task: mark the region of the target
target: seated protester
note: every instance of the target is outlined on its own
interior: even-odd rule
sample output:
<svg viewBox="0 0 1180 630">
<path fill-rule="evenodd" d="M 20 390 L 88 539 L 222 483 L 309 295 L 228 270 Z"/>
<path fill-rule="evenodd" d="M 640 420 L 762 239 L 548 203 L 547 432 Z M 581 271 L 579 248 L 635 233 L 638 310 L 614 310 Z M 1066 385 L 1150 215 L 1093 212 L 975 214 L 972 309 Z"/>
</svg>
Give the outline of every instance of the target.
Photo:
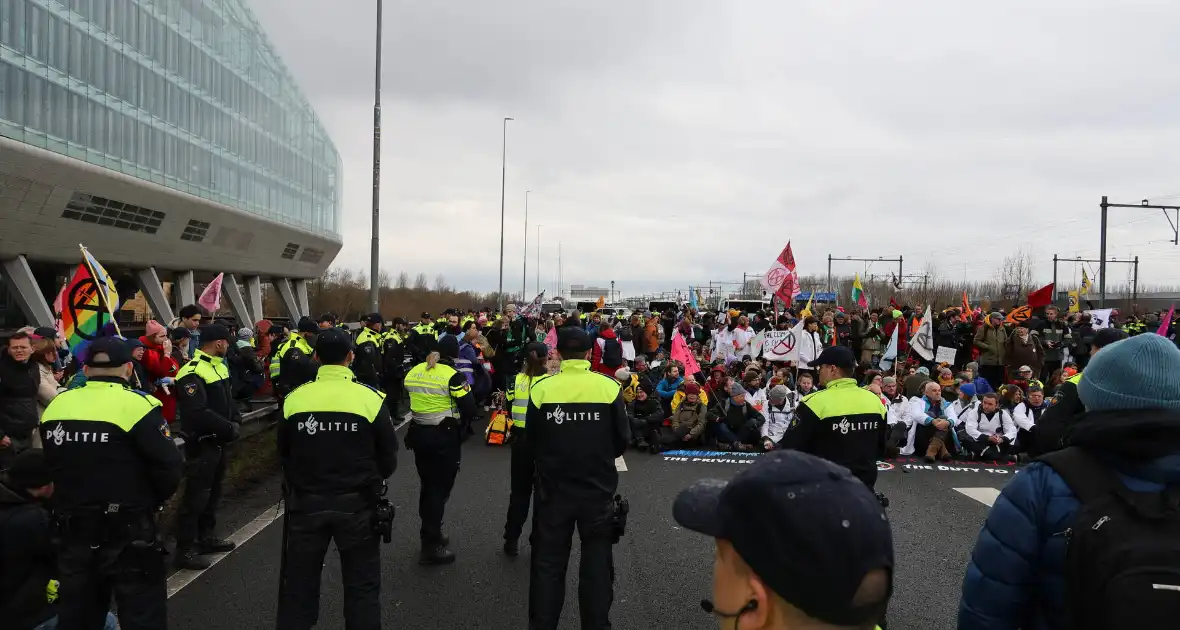
<svg viewBox="0 0 1180 630">
<path fill-rule="evenodd" d="M 639 380 L 638 386 L 645 390 L 650 394 L 654 394 L 655 382 L 652 375 L 649 370 L 649 366 L 646 356 L 642 354 L 637 354 L 630 372 Z"/>
<path fill-rule="evenodd" d="M 761 443 L 761 428 L 766 419 L 747 402 L 748 394 L 740 384 L 732 383 L 729 393 L 729 398 L 724 404 L 724 414 L 719 421 L 711 424 L 715 438 L 722 449 L 732 448 L 739 451 L 750 450 Z"/>
<path fill-rule="evenodd" d="M 702 386 L 702 393 L 714 395 L 712 397 L 716 399 L 722 399 L 726 397 L 729 384 L 724 365 L 714 365 L 711 370 L 709 377 Z"/>
<path fill-rule="evenodd" d="M 671 404 L 671 409 L 674 413 L 686 396 L 686 389 L 689 384 L 697 384 L 695 378 L 690 375 L 685 375 L 683 383 L 674 395 Z M 702 389 L 699 395 L 702 402 L 707 406 L 709 402 L 709 397 Z"/>
<path fill-rule="evenodd" d="M 964 383 L 959 386 L 956 399 L 951 406 L 952 410 L 955 414 L 956 418 L 960 419 L 960 424 L 964 413 L 970 408 L 979 403 L 976 393 L 975 386 L 970 383 Z"/>
<path fill-rule="evenodd" d="M 1043 390 L 1035 385 L 1030 385 L 1027 399 L 1016 406 L 1012 413 L 1017 429 L 1016 452 L 1027 456 L 1035 452 L 1036 436 L 1035 430 L 1037 421 L 1050 405 L 1046 399 Z"/>
<path fill-rule="evenodd" d="M 676 393 L 685 380 L 680 375 L 679 367 L 673 363 L 665 367 L 664 374 L 664 378 L 659 381 L 656 386 L 656 391 L 664 407 L 667 414 L 671 415 L 671 402 Z"/>
<path fill-rule="evenodd" d="M 924 462 L 933 463 L 936 459 L 947 462 L 951 457 L 951 449 L 958 451 L 959 445 L 955 430 L 959 420 L 951 408 L 951 403 L 943 398 L 941 386 L 937 382 L 929 381 L 925 384 L 924 395 L 910 399 L 909 414 L 911 429 L 906 449 L 911 453 L 921 451 L 924 445 Z"/>
<path fill-rule="evenodd" d="M 1011 384 L 1019 387 L 1026 395 L 1030 387 L 1035 385 L 1043 390 L 1044 386 L 1043 383 L 1035 378 L 1031 367 L 1027 365 L 1023 365 L 1018 368 L 1016 376 L 1012 379 Z"/>
<path fill-rule="evenodd" d="M 956 383 L 952 370 L 948 367 L 940 367 L 938 373 L 938 383 L 943 387 L 953 387 Z"/>
<path fill-rule="evenodd" d="M 905 395 L 910 398 L 914 398 L 921 397 L 925 390 L 925 384 L 931 381 L 929 370 L 924 366 L 918 368 L 914 373 L 906 377 L 903 382 Z"/>
<path fill-rule="evenodd" d="M 901 454 L 909 455 L 913 453 L 913 447 L 909 443 L 909 436 L 912 423 L 909 412 L 909 401 L 898 390 L 897 379 L 891 376 L 881 378 L 881 398 L 885 401 L 887 430 L 886 434 L 885 453 L 886 457 L 893 458 Z"/>
<path fill-rule="evenodd" d="M 1006 384 L 999 388 L 998 396 L 1001 407 L 1011 413 L 1024 399 L 1023 391 L 1019 386 L 1012 384 Z"/>
<path fill-rule="evenodd" d="M 1015 628 L 1058 630 L 1080 627 L 1077 616 L 1094 620 L 1094 627 L 1131 629 L 1175 627 L 1175 592 L 1150 589 L 1150 573 L 1143 573 L 1145 594 L 1131 606 L 1121 607 L 1121 619 L 1114 620 L 1089 606 L 1108 604 L 1109 599 L 1067 601 L 1067 583 L 1077 575 L 1098 579 L 1109 578 L 1109 571 L 1094 571 L 1092 562 L 1110 557 L 1107 546 L 1080 546 L 1084 542 L 1095 543 L 1095 510 L 1084 524 L 1079 493 L 1048 462 L 1034 461 L 1004 487 L 980 532 L 964 577 L 957 626 L 960 630 L 983 630 Z M 1077 457 L 1101 475 L 1136 496 L 1136 503 L 1146 498 L 1162 508 L 1165 490 L 1180 486 L 1180 353 L 1172 341 L 1155 334 L 1143 334 L 1105 347 L 1091 359 L 1076 388 L 1078 406 L 1086 410 L 1085 419 L 1071 426 L 1066 457 Z M 1067 573 L 1067 547 L 1074 542 L 1087 551 L 1076 574 Z M 1117 502 L 1109 526 L 1128 526 L 1137 520 L 1126 513 L 1125 503 Z M 1151 598 L 1170 598 L 1170 613 L 1159 607 L 1140 605 Z M 1131 547 L 1125 558 L 1143 558 L 1144 548 Z M 1130 571 L 1142 566 L 1138 561 L 1117 565 Z M 1145 619 L 1136 615 L 1153 612 L 1166 616 Z M 1087 580 L 1078 585 L 1086 592 L 1092 592 Z M 1174 563 L 1166 562 L 1160 570 L 1174 570 Z M 1167 521 L 1160 517 L 1161 536 Z M 1037 426 L 1041 432 L 1048 411 Z M 1072 541 L 1062 534 L 1072 529 Z M 1110 588 L 1110 594 L 1128 592 Z"/>
<path fill-rule="evenodd" d="M 763 450 L 773 450 L 786 434 L 794 417 L 794 407 L 791 401 L 792 392 L 784 385 L 779 384 L 769 388 L 767 395 L 767 405 L 764 411 L 765 423 L 761 426 L 762 444 Z"/>
<path fill-rule="evenodd" d="M 966 363 L 964 371 L 968 376 L 970 381 L 975 385 L 976 396 L 981 396 L 984 394 L 991 393 L 995 391 L 988 380 L 980 376 L 978 363 L 974 362 Z"/>
<path fill-rule="evenodd" d="M 659 431 L 666 417 L 664 410 L 658 399 L 653 395 L 649 395 L 645 389 L 637 388 L 634 401 L 626 405 L 632 427 L 633 445 L 637 449 L 655 451 L 659 444 Z"/>
<path fill-rule="evenodd" d="M 1010 412 L 1000 407 L 999 398 L 996 394 L 985 394 L 979 405 L 971 407 L 965 412 L 963 420 L 963 446 L 973 458 L 980 460 L 989 459 L 1004 461 L 1010 460 L 1010 453 L 1017 435 L 1017 429 Z"/>
<path fill-rule="evenodd" d="M 796 395 L 794 405 L 797 408 L 802 398 L 816 391 L 814 383 L 814 376 L 809 372 L 800 372 L 796 384 Z"/>
<path fill-rule="evenodd" d="M 669 419 L 667 426 L 657 426 L 657 438 L 652 444 L 653 452 L 671 449 L 690 448 L 698 445 L 707 427 L 707 418 L 706 405 L 701 398 L 701 387 L 694 382 L 690 382 L 685 387 L 685 398 L 677 407 Z"/>
<path fill-rule="evenodd" d="M 761 413 L 765 408 L 767 400 L 767 395 L 763 385 L 763 379 L 762 372 L 755 368 L 750 368 L 745 371 L 742 380 L 743 387 L 749 394 L 747 400 L 755 409 Z"/>
<path fill-rule="evenodd" d="M 620 384 L 623 397 L 625 404 L 631 404 L 635 399 L 637 391 L 640 390 L 639 381 L 638 377 L 630 370 L 626 368 L 620 368 L 615 372 L 614 377 Z"/>
</svg>

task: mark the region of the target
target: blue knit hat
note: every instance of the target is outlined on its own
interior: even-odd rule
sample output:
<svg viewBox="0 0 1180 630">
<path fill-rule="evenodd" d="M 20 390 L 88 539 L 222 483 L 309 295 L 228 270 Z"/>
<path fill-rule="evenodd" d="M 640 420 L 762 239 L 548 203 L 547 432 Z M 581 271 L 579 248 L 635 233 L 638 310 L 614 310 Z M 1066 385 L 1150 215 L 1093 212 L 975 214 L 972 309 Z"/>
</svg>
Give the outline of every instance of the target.
<svg viewBox="0 0 1180 630">
<path fill-rule="evenodd" d="M 1170 409 L 1180 411 L 1180 351 L 1172 341 L 1155 334 L 1141 334 L 1105 347 L 1090 360 L 1078 385 L 1079 396 L 1088 411 L 1140 409 Z"/>
</svg>

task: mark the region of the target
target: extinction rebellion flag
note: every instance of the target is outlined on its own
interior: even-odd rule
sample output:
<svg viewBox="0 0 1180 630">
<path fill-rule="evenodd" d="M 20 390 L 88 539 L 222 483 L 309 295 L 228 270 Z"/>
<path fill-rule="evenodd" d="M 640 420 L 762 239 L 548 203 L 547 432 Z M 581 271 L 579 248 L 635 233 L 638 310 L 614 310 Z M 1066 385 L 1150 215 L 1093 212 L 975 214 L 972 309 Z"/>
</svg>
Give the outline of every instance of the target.
<svg viewBox="0 0 1180 630">
<path fill-rule="evenodd" d="M 790 304 L 795 296 L 801 293 L 795 261 L 790 242 L 788 242 L 778 257 L 772 264 L 761 280 L 762 287 L 769 293 L 779 298 L 785 304 Z"/>
</svg>

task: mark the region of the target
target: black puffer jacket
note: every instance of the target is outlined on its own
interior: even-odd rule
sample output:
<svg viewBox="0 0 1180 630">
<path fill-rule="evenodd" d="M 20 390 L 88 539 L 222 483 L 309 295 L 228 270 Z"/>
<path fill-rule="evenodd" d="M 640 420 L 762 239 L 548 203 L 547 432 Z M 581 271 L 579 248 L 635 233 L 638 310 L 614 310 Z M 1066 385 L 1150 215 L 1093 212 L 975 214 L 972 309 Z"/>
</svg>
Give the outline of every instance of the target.
<svg viewBox="0 0 1180 630">
<path fill-rule="evenodd" d="M 22 491 L 11 489 L 11 483 L 6 477 L 0 477 L 0 619 L 5 629 L 24 630 L 33 628 L 55 615 L 55 608 L 48 603 L 46 589 L 49 581 L 56 574 L 55 555 L 50 536 L 49 516 L 47 511 Z"/>
<path fill-rule="evenodd" d="M 40 382 L 40 372 L 36 363 L 31 360 L 20 364 L 4 351 L 0 356 L 0 438 L 7 436 L 24 439 L 29 437 L 36 428 L 39 418 L 37 403 L 37 395 Z"/>
</svg>

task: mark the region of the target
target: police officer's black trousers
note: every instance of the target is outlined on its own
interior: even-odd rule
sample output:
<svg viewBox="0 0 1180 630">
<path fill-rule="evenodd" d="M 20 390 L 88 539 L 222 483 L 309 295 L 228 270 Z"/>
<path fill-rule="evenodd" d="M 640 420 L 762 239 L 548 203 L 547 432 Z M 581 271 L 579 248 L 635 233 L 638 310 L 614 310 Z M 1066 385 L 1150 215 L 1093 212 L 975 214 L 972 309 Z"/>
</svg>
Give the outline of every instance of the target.
<svg viewBox="0 0 1180 630">
<path fill-rule="evenodd" d="M 528 516 L 534 480 L 534 459 L 525 439 L 525 429 L 516 427 L 512 431 L 510 474 L 510 493 L 504 539 L 511 541 L 518 540 L 522 532 L 524 523 Z"/>
<path fill-rule="evenodd" d="M 119 624 L 123 630 L 164 630 L 167 626 L 167 586 L 163 552 L 155 548 L 133 548 L 129 541 L 104 544 L 95 548 L 87 541 L 65 540 L 58 556 L 58 564 L 60 573 L 58 630 L 101 630 L 105 623 L 112 595 L 117 603 Z"/>
<path fill-rule="evenodd" d="M 565 597 L 566 574 L 575 525 L 581 541 L 581 559 L 579 579 L 579 601 L 582 630 L 599 630 L 611 628 L 609 613 L 613 598 L 613 505 L 610 497 L 590 498 L 562 497 L 562 488 L 554 491 L 538 492 L 534 504 L 534 521 L 530 539 L 532 546 L 529 598 L 529 630 L 555 630 L 558 626 Z"/>
<path fill-rule="evenodd" d="M 367 508 L 358 511 L 335 511 L 293 512 L 286 515 L 287 538 L 286 557 L 279 602 L 277 628 L 284 630 L 309 630 L 318 622 L 322 565 L 330 542 L 334 540 L 341 562 L 341 579 L 344 590 L 344 616 L 346 630 L 379 630 L 381 626 L 380 603 L 380 557 L 379 540 L 373 530 L 373 509 Z"/>
<path fill-rule="evenodd" d="M 207 439 L 198 442 L 194 448 L 186 448 L 185 492 L 182 498 L 176 526 L 177 549 L 184 550 L 192 547 L 195 541 L 212 536 L 216 525 L 216 514 L 221 498 L 225 466 L 224 448 L 215 440 Z"/>
<path fill-rule="evenodd" d="M 419 514 L 421 522 L 420 535 L 423 544 L 436 544 L 442 539 L 442 524 L 446 503 L 451 493 L 460 466 L 461 454 L 461 429 L 454 419 L 448 418 L 441 425 L 431 426 L 414 423 L 410 426 L 406 440 L 407 447 L 414 451 L 415 464 L 420 480 Z"/>
</svg>

